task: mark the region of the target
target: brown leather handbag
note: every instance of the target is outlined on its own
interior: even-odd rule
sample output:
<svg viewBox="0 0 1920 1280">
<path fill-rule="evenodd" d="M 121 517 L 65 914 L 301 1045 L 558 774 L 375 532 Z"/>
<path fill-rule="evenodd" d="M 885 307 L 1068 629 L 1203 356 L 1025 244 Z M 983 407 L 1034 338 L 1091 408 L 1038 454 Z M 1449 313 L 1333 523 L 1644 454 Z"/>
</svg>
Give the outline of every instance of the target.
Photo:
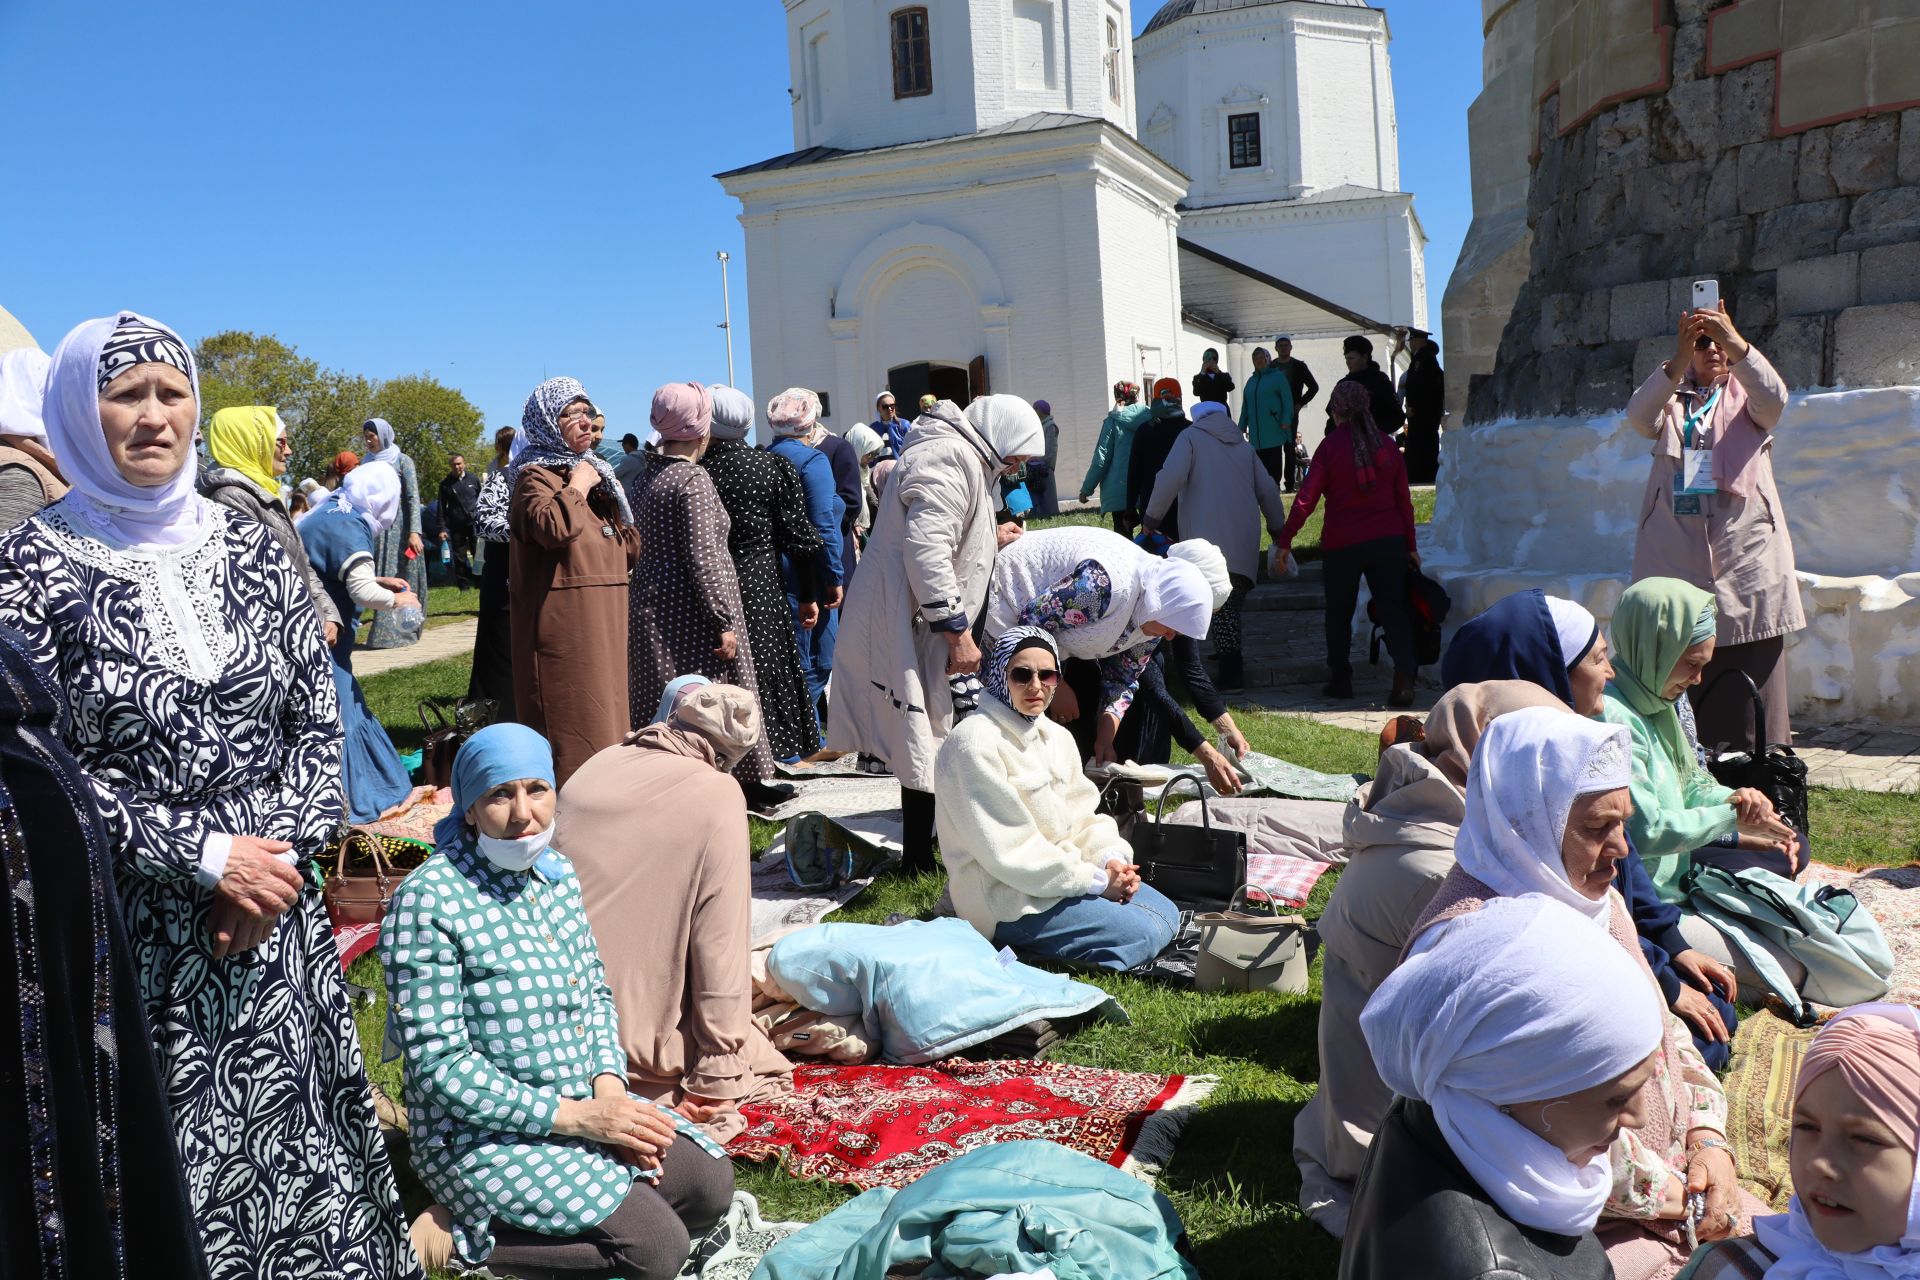
<svg viewBox="0 0 1920 1280">
<path fill-rule="evenodd" d="M 323 888 L 323 898 L 331 924 L 336 928 L 383 922 L 394 891 L 407 872 L 395 868 L 388 860 L 381 838 L 361 828 L 349 828 L 336 844 L 334 862 Z"/>
<path fill-rule="evenodd" d="M 417 708 L 426 735 L 422 744 L 421 781 L 435 788 L 451 787 L 453 767 L 459 748 L 468 736 L 494 722 L 499 707 L 494 700 L 473 698 L 421 699 Z"/>
</svg>

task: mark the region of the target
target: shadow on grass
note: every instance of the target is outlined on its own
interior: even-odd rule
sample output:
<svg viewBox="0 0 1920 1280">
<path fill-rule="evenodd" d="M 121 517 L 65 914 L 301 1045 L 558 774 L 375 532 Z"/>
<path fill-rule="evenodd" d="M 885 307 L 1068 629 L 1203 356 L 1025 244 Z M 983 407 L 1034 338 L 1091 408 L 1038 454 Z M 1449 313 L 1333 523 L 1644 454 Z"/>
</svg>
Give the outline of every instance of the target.
<svg viewBox="0 0 1920 1280">
<path fill-rule="evenodd" d="M 1277 997 L 1258 1010 L 1239 1005 L 1193 1024 L 1190 1033 L 1194 1050 L 1204 1056 L 1242 1059 L 1303 1082 L 1317 1082 L 1319 1069 L 1317 1049 L 1318 999 L 1305 996 Z"/>
<path fill-rule="evenodd" d="M 1274 1099 L 1248 1099 L 1209 1106 L 1194 1117 L 1180 1138 L 1180 1152 L 1158 1183 L 1181 1212 L 1193 1244 L 1195 1260 L 1208 1280 L 1269 1280 L 1273 1277 L 1332 1277 L 1337 1269 L 1340 1244 L 1304 1217 L 1297 1208 L 1299 1176 L 1291 1158 L 1291 1129 L 1302 1102 Z M 1183 1160 L 1184 1155 L 1200 1153 L 1204 1158 Z"/>
</svg>

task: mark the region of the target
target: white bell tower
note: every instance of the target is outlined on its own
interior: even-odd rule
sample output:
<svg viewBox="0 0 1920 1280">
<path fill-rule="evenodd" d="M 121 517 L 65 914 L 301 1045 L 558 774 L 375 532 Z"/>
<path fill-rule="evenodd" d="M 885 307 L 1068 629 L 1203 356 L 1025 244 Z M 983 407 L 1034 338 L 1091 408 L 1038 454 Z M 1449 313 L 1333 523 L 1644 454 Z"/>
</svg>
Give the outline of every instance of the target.
<svg viewBox="0 0 1920 1280">
<path fill-rule="evenodd" d="M 794 149 L 855 150 L 983 133 L 1040 112 L 1104 119 L 1131 133 L 1135 109 L 1129 0 L 784 0 L 789 34 Z"/>
</svg>

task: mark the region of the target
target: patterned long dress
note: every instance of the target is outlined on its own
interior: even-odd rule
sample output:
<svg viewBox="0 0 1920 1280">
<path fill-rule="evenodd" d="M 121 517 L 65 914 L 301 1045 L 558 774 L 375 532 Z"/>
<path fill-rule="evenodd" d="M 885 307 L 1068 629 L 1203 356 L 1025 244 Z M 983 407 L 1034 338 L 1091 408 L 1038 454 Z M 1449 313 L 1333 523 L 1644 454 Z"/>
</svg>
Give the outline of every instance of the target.
<svg viewBox="0 0 1920 1280">
<path fill-rule="evenodd" d="M 758 698 L 750 636 L 746 628 L 739 585 L 728 550 L 730 519 L 708 474 L 689 459 L 654 453 L 626 490 L 643 547 L 630 587 L 630 715 L 635 728 L 651 723 L 666 685 L 677 676 L 697 673 L 747 690 Z M 764 732 L 753 750 L 732 772 L 741 782 L 762 781 L 772 774 L 772 755 Z M 726 661 L 715 654 L 721 633 L 731 631 L 737 639 L 736 657 Z"/>
<path fill-rule="evenodd" d="M 63 501 L 0 537 L 0 622 L 19 631 L 33 660 L 65 695 L 65 742 L 80 763 L 115 856 L 121 900 L 198 1230 L 214 1280 L 420 1277 L 372 1109 L 362 1057 L 312 863 L 341 815 L 340 722 L 335 689 L 316 617 L 296 570 L 263 527 L 209 504 L 203 537 L 166 552 L 124 550 L 91 537 Z M 212 893 L 197 877 L 206 837 L 223 833 L 287 840 L 305 873 L 306 889 L 264 944 L 222 961 L 212 955 L 208 925 Z"/>
<path fill-rule="evenodd" d="M 785 554 L 796 566 L 810 571 L 822 547 L 821 537 L 808 519 L 801 478 L 789 461 L 736 440 L 716 441 L 702 460 L 730 520 L 728 543 L 736 570 L 765 726 L 772 756 L 781 759 L 810 755 L 819 749 L 818 725 L 808 694 L 781 576 L 780 557 Z"/>
<path fill-rule="evenodd" d="M 400 511 L 393 524 L 376 539 L 375 558 L 377 576 L 403 578 L 420 601 L 423 613 L 426 609 L 428 590 L 426 560 L 422 554 L 409 559 L 405 555 L 409 535 L 422 533 L 422 511 L 416 467 L 412 459 L 402 452 L 394 465 L 401 479 Z M 371 649 L 400 647 L 417 642 L 417 638 L 403 639 L 398 632 L 393 612 L 375 613 L 366 646 Z"/>
</svg>

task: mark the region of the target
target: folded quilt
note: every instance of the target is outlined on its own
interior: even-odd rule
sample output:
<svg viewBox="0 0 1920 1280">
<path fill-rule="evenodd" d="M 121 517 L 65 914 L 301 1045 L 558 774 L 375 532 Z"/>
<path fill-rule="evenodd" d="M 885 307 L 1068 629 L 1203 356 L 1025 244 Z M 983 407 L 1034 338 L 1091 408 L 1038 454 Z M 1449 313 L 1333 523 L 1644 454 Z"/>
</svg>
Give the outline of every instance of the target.
<svg viewBox="0 0 1920 1280">
<path fill-rule="evenodd" d="M 964 920 L 948 918 L 886 926 L 828 923 L 779 938 L 767 958 L 767 978 L 798 1005 L 822 1014 L 861 1019 L 861 1036 L 887 1062 L 921 1064 L 948 1057 L 1038 1019 L 1062 1019 L 1101 1010 L 1110 1017 L 1125 1019 L 1117 1004 L 1099 988 L 1023 964 L 996 949 Z"/>
</svg>

